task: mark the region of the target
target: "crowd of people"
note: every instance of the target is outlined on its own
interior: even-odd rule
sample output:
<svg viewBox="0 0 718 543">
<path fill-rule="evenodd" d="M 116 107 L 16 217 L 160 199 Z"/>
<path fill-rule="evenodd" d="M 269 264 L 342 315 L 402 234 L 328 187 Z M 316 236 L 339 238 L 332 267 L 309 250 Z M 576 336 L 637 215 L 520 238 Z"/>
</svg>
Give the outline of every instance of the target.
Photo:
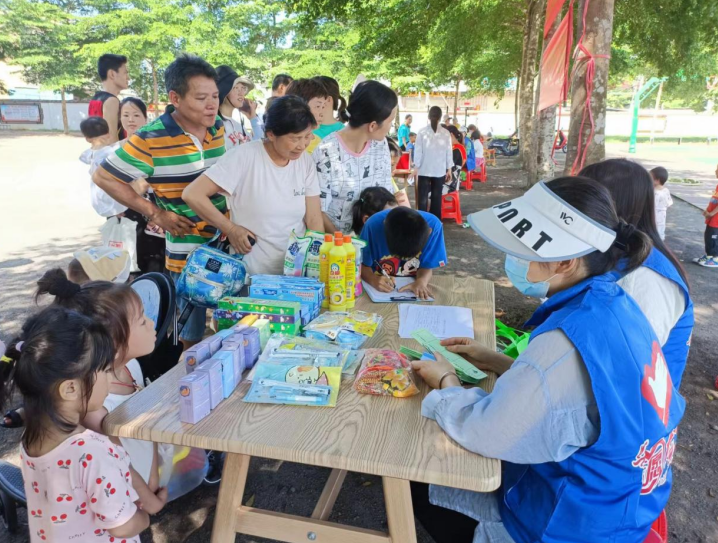
<svg viewBox="0 0 718 543">
<path fill-rule="evenodd" d="M 416 515 L 437 543 L 587 542 L 602 541 L 641 543 L 668 501 L 677 428 L 686 405 L 679 391 L 693 329 L 693 306 L 684 269 L 664 242 L 665 212 L 671 202 L 664 169 L 648 170 L 622 158 L 592 164 L 576 175 L 539 183 L 521 197 L 468 216 L 470 227 L 505 255 L 505 273 L 523 295 L 545 299 L 529 322 L 535 327 L 528 348 L 515 360 L 466 338 L 447 339 L 442 344 L 480 368 L 500 375 L 492 392 L 463 387 L 452 365 L 445 359 L 414 362 L 414 368 L 433 390 L 423 401 L 422 412 L 465 449 L 503 462 L 502 488 L 491 494 L 413 483 L 412 498 Z M 420 298 L 430 297 L 432 272 L 448 264 L 439 204 L 444 190 L 458 190 L 461 173 L 480 166 L 483 157 L 481 136 L 473 125 L 461 131 L 432 106 L 427 127 L 411 132 L 412 116 L 406 116 L 395 141 L 387 137 L 399 103 L 394 91 L 376 80 L 359 81 L 345 100 L 336 81 L 327 75 L 301 80 L 278 74 L 264 116 L 247 96 L 255 84 L 226 65 L 215 68 L 197 56 L 180 55 L 164 72 L 170 106 L 149 124 L 145 105 L 135 98 L 117 99 L 116 93 L 127 87 L 126 58 L 107 54 L 98 62 L 103 88 L 91 104 L 93 114 L 81 128 L 91 148 L 82 158 L 91 165 L 94 209 L 107 219 L 121 215 L 137 222 L 140 270 L 160 265 L 177 280 L 190 253 L 221 231 L 252 274 L 280 274 L 290 232 L 354 232 L 368 243 L 362 258 L 362 278 L 380 291 L 394 290 L 393 277 L 409 275 L 417 279 L 407 288 Z M 38 295 L 53 295 L 54 303 L 28 320 L 2 357 L 0 404 L 9 398 L 12 381 L 24 398 L 22 456 L 32 540 L 68 541 L 93 533 L 102 541 L 137 541 L 151 514 L 163 508 L 168 493 L 158 486 L 158 447 L 126 440 L 119 444 L 101 433 L 103 417 L 145 384 L 135 358 L 151 353 L 156 339 L 152 325 L 114 256 L 98 268 L 97 259 L 79 258 L 69 271 L 51 270 L 39 282 Z M 393 170 L 405 151 L 418 184 L 418 211 L 393 181 Z M 195 307 L 181 335 L 186 348 L 205 336 L 206 311 Z M 707 212 L 706 259 L 714 259 L 718 199 Z M 157 263 L 161 241 L 165 263 Z"/>
</svg>

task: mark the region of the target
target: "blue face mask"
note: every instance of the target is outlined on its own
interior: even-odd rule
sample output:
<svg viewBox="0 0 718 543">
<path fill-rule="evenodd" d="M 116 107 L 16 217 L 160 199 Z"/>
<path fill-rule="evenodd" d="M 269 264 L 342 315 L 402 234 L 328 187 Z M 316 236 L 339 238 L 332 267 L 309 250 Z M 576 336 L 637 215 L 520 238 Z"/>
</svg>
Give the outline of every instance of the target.
<svg viewBox="0 0 718 543">
<path fill-rule="evenodd" d="M 529 271 L 530 262 L 507 254 L 505 262 L 505 271 L 510 281 L 518 291 L 525 295 L 538 298 L 546 298 L 550 286 L 549 282 L 555 275 L 547 280 L 535 283 L 528 280 L 527 275 Z"/>
</svg>

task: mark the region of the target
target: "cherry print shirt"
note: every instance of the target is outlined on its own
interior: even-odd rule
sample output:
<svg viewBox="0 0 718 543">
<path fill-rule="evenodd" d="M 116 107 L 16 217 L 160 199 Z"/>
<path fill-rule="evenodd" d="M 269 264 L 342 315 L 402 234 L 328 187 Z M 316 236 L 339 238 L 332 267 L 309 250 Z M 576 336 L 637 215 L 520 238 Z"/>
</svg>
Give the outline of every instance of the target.
<svg viewBox="0 0 718 543">
<path fill-rule="evenodd" d="M 21 446 L 22 471 L 27 499 L 28 522 L 32 543 L 52 542 L 59 543 L 82 541 L 121 543 L 140 543 L 139 537 L 127 538 L 112 537 L 107 531 L 127 523 L 138 509 L 135 503 L 139 498 L 132 486 L 129 464 L 129 457 L 123 449 L 111 442 L 109 438 L 90 430 L 70 437 L 48 453 L 40 457 L 30 457 Z"/>
</svg>

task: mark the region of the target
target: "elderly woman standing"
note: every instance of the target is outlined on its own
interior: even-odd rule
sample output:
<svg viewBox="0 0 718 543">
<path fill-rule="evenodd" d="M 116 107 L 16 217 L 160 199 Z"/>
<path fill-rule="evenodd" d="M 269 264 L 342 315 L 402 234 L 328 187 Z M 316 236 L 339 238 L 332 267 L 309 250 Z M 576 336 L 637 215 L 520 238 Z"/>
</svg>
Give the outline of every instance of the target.
<svg viewBox="0 0 718 543">
<path fill-rule="evenodd" d="M 249 274 L 281 274 L 287 245 L 292 230 L 303 234 L 306 228 L 323 232 L 316 168 L 305 148 L 314 140 L 313 131 L 317 124 L 308 105 L 301 98 L 288 95 L 274 100 L 266 113 L 266 139 L 244 144 L 225 156 L 184 190 L 183 199 L 200 217 L 226 234 L 233 248 L 243 256 Z M 212 205 L 210 197 L 220 192 L 225 193 L 230 203 L 231 219 L 227 218 Z"/>
</svg>

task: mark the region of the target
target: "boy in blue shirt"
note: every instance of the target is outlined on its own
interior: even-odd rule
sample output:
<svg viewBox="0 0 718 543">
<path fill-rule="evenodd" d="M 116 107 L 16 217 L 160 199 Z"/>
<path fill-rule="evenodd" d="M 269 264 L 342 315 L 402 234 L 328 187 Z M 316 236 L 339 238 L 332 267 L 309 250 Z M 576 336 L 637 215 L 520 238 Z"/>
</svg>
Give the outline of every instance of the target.
<svg viewBox="0 0 718 543">
<path fill-rule="evenodd" d="M 399 207 L 373 214 L 365 223 L 360 237 L 368 243 L 363 251 L 362 268 L 362 279 L 381 292 L 392 292 L 395 287 L 392 277 L 415 277 L 416 281 L 399 290 L 401 292 L 413 292 L 419 299 L 426 299 L 432 296 L 429 284 L 435 267 L 445 267 L 447 259 L 443 235 L 443 226 L 440 220 L 430 213 L 415 210 L 405 207 Z M 385 277 L 384 272 L 390 277 Z"/>
</svg>

